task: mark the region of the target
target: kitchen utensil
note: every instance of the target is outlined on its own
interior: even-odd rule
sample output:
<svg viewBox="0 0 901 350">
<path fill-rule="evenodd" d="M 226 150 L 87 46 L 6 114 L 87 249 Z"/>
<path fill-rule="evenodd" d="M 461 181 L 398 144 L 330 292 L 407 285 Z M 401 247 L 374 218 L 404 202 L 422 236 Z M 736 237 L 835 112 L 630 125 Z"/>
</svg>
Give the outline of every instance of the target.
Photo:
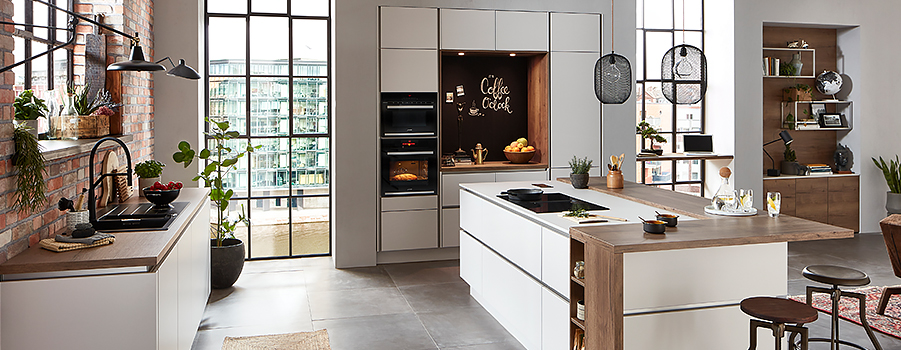
<svg viewBox="0 0 901 350">
<path fill-rule="evenodd" d="M 659 214 L 661 213 L 655 211 L 656 214 L 657 212 L 656 218 L 658 221 L 662 221 L 666 223 L 666 226 L 671 227 L 676 227 L 678 223 L 678 215 L 670 214 Z"/>
<path fill-rule="evenodd" d="M 102 193 L 99 198 L 97 206 L 100 208 L 104 207 L 114 199 L 115 194 L 113 188 L 114 179 L 111 177 L 107 177 L 102 180 L 102 185 L 101 189 Z M 102 174 L 115 173 L 119 166 L 117 153 L 114 151 L 108 151 L 104 157 L 102 164 Z"/>
<path fill-rule="evenodd" d="M 74 206 L 74 202 L 68 198 L 62 197 L 58 202 L 58 209 L 61 211 L 69 210 L 71 211 L 75 211 Z"/>
<path fill-rule="evenodd" d="M 123 176 L 115 177 L 116 181 L 115 186 L 118 193 L 119 199 L 120 202 L 124 202 L 130 198 L 133 194 L 133 187 L 128 185 L 127 178 Z M 117 173 L 126 173 L 126 166 L 118 168 Z"/>
<path fill-rule="evenodd" d="M 622 153 L 619 157 L 619 163 L 617 164 L 617 168 L 618 170 L 622 170 L 622 164 L 624 160 L 624 153 Z"/>
<path fill-rule="evenodd" d="M 537 184 L 531 184 L 534 186 L 542 188 L 553 188 L 553 186 L 545 184 L 539 183 Z"/>
<path fill-rule="evenodd" d="M 177 198 L 180 192 L 180 189 L 170 190 L 154 191 L 150 187 L 142 189 L 146 199 L 155 205 L 155 207 L 172 207 L 168 205 Z"/>
<path fill-rule="evenodd" d="M 619 168 L 617 168 L 618 163 L 618 158 L 614 155 L 612 155 L 611 158 L 611 164 L 613 164 L 614 168 L 613 170 L 619 170 Z"/>
<path fill-rule="evenodd" d="M 522 152 L 512 152 L 504 151 L 506 157 L 511 163 L 518 164 L 523 164 L 528 163 L 533 157 L 536 151 Z"/>
<path fill-rule="evenodd" d="M 609 164 L 607 164 L 607 166 L 609 171 L 613 171 L 614 170 L 613 165 Z"/>
<path fill-rule="evenodd" d="M 83 188 L 83 189 L 76 202 L 74 207 L 74 211 L 81 211 L 84 209 L 82 209 L 84 202 L 86 189 Z"/>
<path fill-rule="evenodd" d="M 479 165 L 483 164 L 487 156 L 489 150 L 487 148 L 483 148 L 481 143 L 477 143 L 476 148 L 471 150 L 475 164 Z"/>
<path fill-rule="evenodd" d="M 658 220 L 644 220 L 643 218 L 639 217 L 643 222 L 643 230 L 648 233 L 653 233 L 657 234 L 661 233 L 665 233 L 666 222 Z"/>
<path fill-rule="evenodd" d="M 523 201 L 535 201 L 540 200 L 543 193 L 544 193 L 542 189 L 511 189 L 500 193 L 508 195 L 510 199 L 514 200 Z"/>
<path fill-rule="evenodd" d="M 627 219 L 609 216 L 594 214 L 596 217 L 619 221 L 625 222 L 629 222 L 628 221 Z"/>
</svg>

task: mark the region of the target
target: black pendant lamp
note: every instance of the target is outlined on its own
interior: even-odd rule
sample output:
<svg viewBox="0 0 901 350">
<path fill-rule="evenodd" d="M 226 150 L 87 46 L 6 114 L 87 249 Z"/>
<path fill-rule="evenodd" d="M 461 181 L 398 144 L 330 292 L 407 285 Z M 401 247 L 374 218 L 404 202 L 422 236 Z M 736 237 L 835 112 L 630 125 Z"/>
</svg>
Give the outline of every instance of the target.
<svg viewBox="0 0 901 350">
<path fill-rule="evenodd" d="M 707 64 L 706 57 L 700 49 L 692 45 L 682 44 L 672 48 L 664 54 L 661 64 L 662 92 L 667 100 L 674 104 L 694 104 L 698 102 L 704 97 L 707 87 Z"/>
<path fill-rule="evenodd" d="M 601 103 L 608 104 L 622 104 L 626 102 L 631 95 L 633 85 L 631 65 L 628 59 L 624 56 L 617 54 L 612 49 L 610 53 L 603 56 L 596 62 L 594 73 L 594 84 L 596 96 Z M 613 47 L 614 39 L 614 30 L 613 22 L 611 19 L 611 47 Z M 613 11 L 613 1 L 611 0 L 611 18 Z"/>
<path fill-rule="evenodd" d="M 163 65 L 156 63 L 146 61 L 137 32 L 135 36 L 131 38 L 132 42 L 129 60 L 110 64 L 107 68 L 108 71 L 159 71 L 167 69 Z"/>
<path fill-rule="evenodd" d="M 197 71 L 191 67 L 187 65 L 184 59 L 179 59 L 179 65 L 173 64 L 172 60 L 168 56 L 155 62 L 160 63 L 164 61 L 168 60 L 169 64 L 174 67 L 171 70 L 167 71 L 167 75 L 180 77 L 188 79 L 196 80 L 202 78 Z"/>
</svg>

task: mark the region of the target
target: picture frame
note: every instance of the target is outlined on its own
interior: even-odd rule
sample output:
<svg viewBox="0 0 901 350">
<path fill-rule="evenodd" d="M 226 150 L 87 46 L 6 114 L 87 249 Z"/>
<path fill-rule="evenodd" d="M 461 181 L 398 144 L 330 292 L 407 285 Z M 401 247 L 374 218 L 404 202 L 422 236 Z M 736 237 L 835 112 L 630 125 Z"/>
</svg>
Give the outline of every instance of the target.
<svg viewBox="0 0 901 350">
<path fill-rule="evenodd" d="M 446 92 L 446 96 L 445 103 L 453 103 L 454 101 L 454 92 Z"/>
<path fill-rule="evenodd" d="M 844 120 L 844 116 L 842 114 L 834 113 L 824 113 L 819 115 L 819 124 L 821 128 L 841 128 L 846 127 Z"/>
<path fill-rule="evenodd" d="M 825 103 L 811 103 L 810 106 L 810 113 L 811 119 L 820 120 L 819 116 L 822 114 L 826 114 L 827 112 Z"/>
<path fill-rule="evenodd" d="M 455 87 L 456 95 L 457 96 L 464 96 L 465 94 L 464 89 L 464 85 L 460 84 L 462 85 L 458 85 Z"/>
</svg>

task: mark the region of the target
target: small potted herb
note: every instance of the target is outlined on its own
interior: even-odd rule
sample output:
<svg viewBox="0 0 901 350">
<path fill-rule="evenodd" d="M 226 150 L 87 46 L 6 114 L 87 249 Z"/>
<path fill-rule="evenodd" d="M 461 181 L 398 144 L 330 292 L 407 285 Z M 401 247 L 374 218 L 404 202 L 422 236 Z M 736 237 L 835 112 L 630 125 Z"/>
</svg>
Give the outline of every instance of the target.
<svg viewBox="0 0 901 350">
<path fill-rule="evenodd" d="M 641 150 L 642 153 L 653 153 L 658 155 L 662 155 L 663 151 L 662 149 L 654 149 L 654 141 L 661 143 L 666 143 L 667 141 L 664 137 L 660 136 L 658 131 L 648 123 L 645 121 L 641 121 L 636 128 L 636 132 L 641 135 L 641 139 L 646 139 L 650 141 L 650 147 L 646 149 Z"/>
<path fill-rule="evenodd" d="M 42 118 L 46 124 L 46 117 L 48 112 L 48 108 L 45 104 L 43 99 L 35 97 L 32 90 L 25 90 L 16 97 L 14 103 L 15 115 L 15 119 L 29 128 L 28 131 L 37 137 L 39 132 L 38 126 L 39 122 L 38 118 Z"/>
<path fill-rule="evenodd" d="M 161 180 L 161 175 L 165 164 L 155 160 L 150 160 L 138 163 L 134 167 L 134 171 L 139 178 L 139 186 L 138 193 L 142 198 L 144 195 L 141 189 L 152 186 L 156 182 Z"/>
<path fill-rule="evenodd" d="M 573 187 L 579 189 L 583 189 L 588 187 L 589 175 L 588 173 L 591 167 L 592 161 L 586 157 L 581 159 L 573 156 L 573 159 L 568 162 L 571 168 L 571 173 L 570 177 Z"/>
</svg>

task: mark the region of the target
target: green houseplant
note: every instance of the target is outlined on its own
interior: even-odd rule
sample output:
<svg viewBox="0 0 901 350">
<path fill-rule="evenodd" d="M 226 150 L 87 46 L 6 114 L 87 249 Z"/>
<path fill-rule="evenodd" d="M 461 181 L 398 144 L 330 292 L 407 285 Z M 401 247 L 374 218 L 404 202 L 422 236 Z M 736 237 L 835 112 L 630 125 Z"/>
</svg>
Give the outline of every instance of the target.
<svg viewBox="0 0 901 350">
<path fill-rule="evenodd" d="M 574 156 L 569 162 L 571 169 L 570 179 L 573 186 L 575 188 L 583 189 L 588 187 L 589 175 L 588 173 L 591 167 L 593 161 L 585 157 L 580 159 Z"/>
<path fill-rule="evenodd" d="M 654 153 L 660 156 L 664 151 L 661 149 L 654 149 L 654 142 L 665 143 L 668 141 L 665 138 L 659 135 L 659 132 L 646 121 L 641 121 L 636 128 L 636 132 L 641 135 L 641 139 L 646 139 L 650 141 L 650 147 L 645 149 L 640 150 L 643 153 Z"/>
<path fill-rule="evenodd" d="M 161 180 L 161 175 L 165 164 L 155 160 L 150 160 L 138 163 L 134 167 L 134 171 L 139 179 L 139 194 L 142 198 L 144 195 L 142 189 L 151 186 L 155 182 Z"/>
<path fill-rule="evenodd" d="M 35 97 L 32 90 L 25 90 L 16 97 L 13 104 L 15 111 L 15 119 L 21 124 L 25 124 L 30 128 L 29 132 L 33 134 L 37 137 L 38 133 L 38 118 L 45 118 L 49 110 L 42 99 Z"/>
<path fill-rule="evenodd" d="M 808 101 L 812 101 L 812 86 L 805 84 L 797 84 L 792 86 L 784 88 L 783 91 L 783 101 L 787 102 Z"/>
<path fill-rule="evenodd" d="M 46 203 L 46 183 L 43 176 L 45 168 L 45 160 L 36 136 L 29 132 L 29 127 L 23 124 L 14 127 L 14 135 L 15 153 L 12 159 L 14 164 L 18 169 L 16 184 L 16 200 L 14 206 L 21 212 L 28 211 L 33 212 L 39 210 Z"/>
<path fill-rule="evenodd" d="M 796 152 L 792 149 L 790 144 L 785 144 L 785 149 L 783 155 L 784 159 L 781 163 L 781 173 L 788 175 L 798 175 L 800 172 L 800 165 L 797 161 Z"/>
<path fill-rule="evenodd" d="M 877 167 L 882 171 L 887 184 L 889 188 L 889 191 L 887 191 L 885 208 L 886 208 L 888 214 L 901 214 L 901 162 L 896 154 L 895 160 L 890 160 L 888 164 L 880 156 L 878 162 L 875 158 L 871 158 Z"/>
<path fill-rule="evenodd" d="M 204 133 L 213 141 L 213 149 L 205 148 L 197 153 L 187 141 L 181 141 L 178 145 L 179 151 L 173 154 L 173 160 L 177 163 L 182 163 L 186 169 L 193 162 L 195 158 L 206 161 L 206 165 L 193 181 L 203 180 L 205 186 L 211 189 L 209 196 L 216 210 L 216 221 L 211 227 L 211 284 L 213 288 L 227 288 L 234 284 L 243 269 L 245 253 L 243 241 L 233 236 L 240 222 L 249 227 L 249 221 L 244 214 L 245 210 L 242 205 L 236 218 L 230 218 L 227 213 L 230 200 L 234 194 L 234 190 L 226 188 L 224 178 L 230 171 L 234 169 L 239 159 L 261 147 L 248 145 L 242 149 L 233 149 L 229 141 L 239 137 L 238 131 L 229 131 L 229 122 L 216 122 L 206 118 L 210 131 Z"/>
<path fill-rule="evenodd" d="M 113 109 L 120 106 L 113 102 L 111 95 L 108 91 L 102 88 L 97 88 L 92 95 L 90 84 L 86 84 L 80 88 L 76 88 L 71 82 L 67 88 L 68 98 L 69 98 L 67 112 L 76 114 L 78 120 L 77 135 L 78 138 L 92 138 L 105 136 L 110 134 L 109 116 L 114 114 Z"/>
</svg>

